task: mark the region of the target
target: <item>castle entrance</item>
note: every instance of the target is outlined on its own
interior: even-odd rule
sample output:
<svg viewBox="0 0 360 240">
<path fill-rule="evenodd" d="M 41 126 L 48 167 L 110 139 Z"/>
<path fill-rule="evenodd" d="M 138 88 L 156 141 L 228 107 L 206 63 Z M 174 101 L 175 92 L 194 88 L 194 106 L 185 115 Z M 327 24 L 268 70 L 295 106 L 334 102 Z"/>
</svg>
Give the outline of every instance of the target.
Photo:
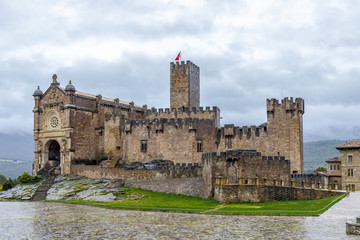
<svg viewBox="0 0 360 240">
<path fill-rule="evenodd" d="M 44 159 L 46 159 L 47 160 L 44 167 L 45 171 L 48 171 L 53 168 L 59 165 L 60 165 L 60 147 L 59 143 L 55 140 L 50 140 L 46 145 Z"/>
<path fill-rule="evenodd" d="M 52 142 L 51 140 L 49 147 L 49 151 L 48 160 L 60 161 L 60 146 L 58 142 L 54 140 Z"/>
</svg>

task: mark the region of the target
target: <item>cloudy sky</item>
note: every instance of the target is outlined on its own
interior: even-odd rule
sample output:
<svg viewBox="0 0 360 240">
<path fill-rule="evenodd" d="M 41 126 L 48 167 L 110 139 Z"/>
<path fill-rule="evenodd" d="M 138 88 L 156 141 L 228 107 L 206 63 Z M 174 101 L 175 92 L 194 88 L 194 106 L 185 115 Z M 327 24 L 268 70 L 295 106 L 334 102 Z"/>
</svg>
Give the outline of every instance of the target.
<svg viewBox="0 0 360 240">
<path fill-rule="evenodd" d="M 191 60 L 200 67 L 201 85 L 201 106 L 218 106 L 221 110 L 222 124 L 233 123 L 240 126 L 259 125 L 266 121 L 266 98 L 302 97 L 305 101 L 304 128 L 304 140 L 341 139 L 354 139 L 360 136 L 360 2 L 356 0 L 290 1 L 253 0 L 245 1 L 199 1 L 195 0 L 167 1 L 110 1 L 93 0 L 81 1 L 34 1 L 0 0 L 0 79 L 1 83 L 0 126 L 1 133 L 31 133 L 33 126 L 33 99 L 32 94 L 38 85 L 44 91 L 50 86 L 52 73 L 56 73 L 63 87 L 71 79 L 77 90 L 119 99 L 161 108 L 169 107 L 169 62 L 173 61 L 178 52 L 182 50 L 182 60 Z"/>
</svg>

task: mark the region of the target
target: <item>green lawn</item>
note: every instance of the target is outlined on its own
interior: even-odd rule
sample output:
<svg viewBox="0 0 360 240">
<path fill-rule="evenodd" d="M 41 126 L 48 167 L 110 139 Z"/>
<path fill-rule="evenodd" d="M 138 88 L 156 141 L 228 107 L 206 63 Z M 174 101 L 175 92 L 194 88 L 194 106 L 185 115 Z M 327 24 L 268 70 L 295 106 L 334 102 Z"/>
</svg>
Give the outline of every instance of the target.
<svg viewBox="0 0 360 240">
<path fill-rule="evenodd" d="M 222 214 L 257 215 L 319 215 L 324 212 L 347 195 L 347 193 L 326 198 L 314 200 L 280 201 L 253 203 L 236 203 L 222 204 L 212 199 L 206 199 L 181 195 L 154 192 L 146 190 L 133 188 L 123 187 L 127 194 L 136 193 L 139 195 L 144 195 L 147 197 L 140 197 L 136 200 L 129 199 L 125 201 L 101 202 L 78 200 L 58 200 L 57 202 L 91 205 L 96 206 L 112 208 L 129 209 L 143 210 L 162 211 L 185 212 L 199 213 Z"/>
</svg>

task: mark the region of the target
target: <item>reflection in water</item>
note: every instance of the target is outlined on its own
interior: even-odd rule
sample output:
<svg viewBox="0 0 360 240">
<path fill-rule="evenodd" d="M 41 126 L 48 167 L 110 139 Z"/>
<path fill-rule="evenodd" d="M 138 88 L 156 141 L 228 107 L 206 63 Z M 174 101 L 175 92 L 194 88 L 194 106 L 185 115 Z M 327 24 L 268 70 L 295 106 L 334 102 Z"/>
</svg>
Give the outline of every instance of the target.
<svg viewBox="0 0 360 240">
<path fill-rule="evenodd" d="M 360 204 L 356 200 L 360 195 L 354 194 L 351 199 L 345 199 L 320 217 L 252 216 L 236 216 L 151 212 L 116 210 L 87 206 L 42 202 L 0 202 L 0 226 L 1 232 L 0 239 L 345 239 L 357 239 L 345 234 L 345 222 L 353 219 L 360 213 L 353 210 L 347 210 L 348 206 Z"/>
</svg>

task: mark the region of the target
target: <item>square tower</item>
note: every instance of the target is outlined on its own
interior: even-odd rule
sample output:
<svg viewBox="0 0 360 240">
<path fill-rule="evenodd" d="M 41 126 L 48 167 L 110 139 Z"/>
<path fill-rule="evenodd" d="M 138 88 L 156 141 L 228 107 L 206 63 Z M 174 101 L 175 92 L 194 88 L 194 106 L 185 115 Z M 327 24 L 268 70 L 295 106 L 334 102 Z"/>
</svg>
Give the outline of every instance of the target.
<svg viewBox="0 0 360 240">
<path fill-rule="evenodd" d="M 199 67 L 190 61 L 189 60 L 185 62 L 182 60 L 181 64 L 172 62 L 170 64 L 170 107 L 178 109 L 183 107 L 188 108 L 199 108 L 200 104 L 200 86 Z"/>
</svg>

